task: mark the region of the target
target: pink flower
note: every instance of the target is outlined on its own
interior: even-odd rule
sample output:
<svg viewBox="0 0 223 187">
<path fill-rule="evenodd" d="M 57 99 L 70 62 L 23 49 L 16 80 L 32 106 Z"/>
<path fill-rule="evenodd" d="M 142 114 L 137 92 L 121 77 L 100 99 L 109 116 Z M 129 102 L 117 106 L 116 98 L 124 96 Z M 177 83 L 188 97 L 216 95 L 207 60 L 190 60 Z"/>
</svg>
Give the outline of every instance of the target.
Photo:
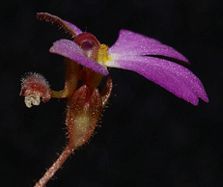
<svg viewBox="0 0 223 187">
<path fill-rule="evenodd" d="M 121 30 L 118 39 L 113 46 L 109 48 L 106 44 L 101 44 L 93 34 L 81 31 L 78 27 L 56 16 L 46 13 L 38 13 L 37 16 L 38 19 L 56 24 L 63 29 L 71 36 L 72 40 L 62 39 L 55 41 L 49 52 L 65 57 L 66 67 L 64 89 L 57 91 L 53 90 L 43 76 L 36 73 L 29 73 L 22 81 L 20 95 L 24 96 L 26 106 L 30 108 L 34 105 L 39 105 L 41 101 L 46 102 L 53 98 L 62 99 L 66 98 L 67 103 L 66 108 L 66 121 L 67 137 L 68 141 L 66 146 L 58 158 L 33 187 L 44 187 L 71 154 L 77 149 L 88 141 L 93 134 L 99 120 L 102 112 L 110 96 L 112 89 L 112 79 L 105 76 L 109 75 L 108 68 L 118 68 L 133 71 L 156 83 L 178 97 L 183 99 L 195 105 L 199 103 L 199 98 L 208 103 L 208 97 L 200 80 L 188 69 L 168 59 L 175 59 L 188 63 L 188 60 L 181 54 L 174 49 L 154 39 L 126 30 Z M 103 89 L 98 88 L 103 77 L 108 79 Z"/>
<path fill-rule="evenodd" d="M 159 85 L 175 95 L 197 106 L 199 98 L 208 103 L 208 97 L 200 80 L 187 68 L 163 57 L 168 57 L 168 59 L 175 59 L 188 63 L 188 59 L 171 47 L 161 43 L 159 41 L 128 30 L 121 30 L 117 41 L 109 49 L 107 45 L 99 43 L 96 37 L 89 33 L 83 32 L 76 26 L 55 16 L 53 16 L 47 13 L 38 13 L 38 17 L 49 21 L 58 23 L 71 35 L 74 40 L 62 39 L 55 41 L 49 52 L 61 55 L 74 61 L 92 70 L 105 76 L 108 75 L 107 67 L 112 68 L 118 68 L 133 71 L 141 75 Z M 80 38 L 86 38 L 86 40 L 81 43 L 79 42 Z M 93 60 L 91 57 L 92 53 L 95 56 Z"/>
</svg>

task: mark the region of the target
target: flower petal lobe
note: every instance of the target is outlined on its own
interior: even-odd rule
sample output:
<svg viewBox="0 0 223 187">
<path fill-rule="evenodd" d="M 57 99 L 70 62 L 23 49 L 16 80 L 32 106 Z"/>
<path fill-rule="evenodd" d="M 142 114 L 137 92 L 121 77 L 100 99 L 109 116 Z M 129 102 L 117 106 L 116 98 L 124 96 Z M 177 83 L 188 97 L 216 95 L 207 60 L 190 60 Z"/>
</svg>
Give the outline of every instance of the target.
<svg viewBox="0 0 223 187">
<path fill-rule="evenodd" d="M 119 36 L 117 41 L 115 43 L 110 49 L 110 53 L 117 54 L 121 56 L 125 56 L 130 55 L 128 56 L 137 55 L 154 55 L 163 56 L 176 59 L 185 62 L 189 63 L 188 59 L 180 53 L 171 47 L 164 44 L 163 44 L 157 40 L 142 35 L 131 31 L 125 30 L 120 30 Z"/>
<path fill-rule="evenodd" d="M 61 39 L 53 43 L 53 45 L 50 49 L 49 52 L 54 53 L 65 57 L 70 59 L 71 60 L 75 61 L 75 62 L 84 66 L 91 69 L 96 72 L 103 75 L 108 75 L 108 73 L 107 68 L 100 64 L 92 60 L 86 56 L 85 55 L 83 52 L 83 51 L 77 44 L 70 40 L 65 39 Z"/>
<path fill-rule="evenodd" d="M 198 103 L 198 98 L 201 98 L 203 101 L 208 102 L 208 98 L 204 88 L 201 82 L 191 71 L 184 67 L 180 65 L 167 60 L 153 57 L 133 56 L 122 57 L 118 56 L 113 56 L 113 61 L 110 61 L 107 65 L 110 67 L 114 67 L 133 71 L 138 73 L 148 79 L 152 81 L 169 91 L 178 97 L 183 99 L 195 105 L 199 104 Z"/>
</svg>

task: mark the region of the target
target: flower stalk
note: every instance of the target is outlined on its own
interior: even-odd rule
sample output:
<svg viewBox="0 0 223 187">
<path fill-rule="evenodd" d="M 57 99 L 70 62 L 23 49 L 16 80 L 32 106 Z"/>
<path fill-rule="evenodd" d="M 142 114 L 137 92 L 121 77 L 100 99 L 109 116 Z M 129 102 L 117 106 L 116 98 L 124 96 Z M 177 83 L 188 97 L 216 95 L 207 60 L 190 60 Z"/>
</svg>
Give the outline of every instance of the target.
<svg viewBox="0 0 223 187">
<path fill-rule="evenodd" d="M 67 146 L 65 148 L 58 158 L 52 165 L 48 170 L 47 168 L 47 170 L 40 180 L 33 186 L 36 187 L 45 187 L 45 186 L 47 183 L 54 175 L 57 171 L 57 170 L 61 168 L 64 163 L 67 159 L 73 152 L 74 151 L 71 147 Z"/>
</svg>

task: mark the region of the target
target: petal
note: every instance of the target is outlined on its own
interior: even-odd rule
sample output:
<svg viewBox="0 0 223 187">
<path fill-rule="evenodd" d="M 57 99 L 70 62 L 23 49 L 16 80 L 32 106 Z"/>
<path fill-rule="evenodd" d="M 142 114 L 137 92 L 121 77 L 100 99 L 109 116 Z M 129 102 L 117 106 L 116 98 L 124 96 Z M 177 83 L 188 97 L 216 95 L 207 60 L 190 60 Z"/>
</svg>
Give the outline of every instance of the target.
<svg viewBox="0 0 223 187">
<path fill-rule="evenodd" d="M 119 34 L 118 40 L 115 43 L 110 49 L 110 53 L 116 54 L 121 56 L 132 55 L 155 55 L 164 56 L 172 58 L 174 58 L 181 61 L 188 62 L 188 59 L 171 47 L 163 44 L 157 40 L 144 36 L 140 34 L 136 33 L 126 30 L 121 30 Z"/>
<path fill-rule="evenodd" d="M 78 35 L 82 33 L 82 32 L 78 27 L 71 23 L 67 21 L 61 19 L 66 27 L 70 29 L 71 30 L 77 34 L 75 35 Z"/>
<path fill-rule="evenodd" d="M 184 67 L 178 64 L 171 62 L 167 60 L 153 57 L 134 56 L 122 57 L 113 56 L 113 61 L 108 62 L 106 66 L 130 70 L 138 73 L 143 76 L 159 85 L 172 93 L 178 97 L 183 99 L 195 105 L 199 104 L 198 103 L 198 98 L 201 98 L 203 101 L 208 102 L 208 98 L 203 86 L 201 82 L 191 71 Z"/>
<path fill-rule="evenodd" d="M 70 40 L 65 39 L 61 39 L 53 43 L 53 45 L 50 49 L 49 52 L 54 53 L 63 56 L 72 60 L 79 64 L 91 69 L 94 71 L 103 75 L 107 75 L 108 73 L 107 68 L 92 60 L 85 56 L 82 50 L 77 44 Z"/>
<path fill-rule="evenodd" d="M 36 14 L 37 18 L 37 19 L 55 24 L 59 27 L 63 29 L 67 32 L 73 37 L 83 32 L 76 26 L 71 23 L 60 18 L 54 15 L 50 14 L 46 12 L 40 12 Z"/>
</svg>

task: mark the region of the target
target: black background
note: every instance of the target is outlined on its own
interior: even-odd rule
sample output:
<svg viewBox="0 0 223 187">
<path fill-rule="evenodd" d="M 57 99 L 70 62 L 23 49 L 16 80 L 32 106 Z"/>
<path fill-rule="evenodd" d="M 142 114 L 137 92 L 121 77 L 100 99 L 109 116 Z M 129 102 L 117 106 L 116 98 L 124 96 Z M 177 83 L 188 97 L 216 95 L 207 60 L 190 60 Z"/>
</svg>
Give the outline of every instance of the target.
<svg viewBox="0 0 223 187">
<path fill-rule="evenodd" d="M 195 107 L 179 99 L 153 83 L 134 73 L 115 69 L 110 70 L 114 84 L 113 94 L 101 120 L 100 125 L 91 141 L 80 149 L 70 158 L 47 186 L 52 187 L 94 187 L 117 187 L 121 186 L 146 187 L 162 187 L 166 186 L 177 187 L 223 187 L 223 173 L 221 164 L 223 159 L 222 142 L 223 88 L 222 84 L 223 76 L 222 70 L 223 38 L 223 9 L 219 0 L 132 0 L 126 1 L 86 0 L 74 1 L 70 0 L 32 1 L 21 1 L 16 0 L 1 2 L 0 9 L 0 142 L 0 186 L 15 187 L 13 186 L 31 187 L 62 150 L 66 142 L 64 121 L 65 113 L 65 102 L 60 100 L 54 100 L 31 109 L 26 108 L 19 94 L 21 77 L 28 71 L 35 71 L 43 74 L 49 81 L 52 87 L 58 89 L 63 87 L 63 76 L 64 68 L 62 58 L 48 53 L 48 49 L 55 40 L 66 36 L 55 27 L 35 20 L 35 13 L 39 11 L 46 11 L 57 15 L 72 22 L 84 30 L 94 33 L 99 40 L 110 45 L 114 43 L 121 28 L 128 29 L 158 39 L 167 44 L 172 46 L 189 58 L 192 63 L 190 69 L 202 80 L 210 99 L 210 104 L 200 102 L 199 106 Z"/>
</svg>

